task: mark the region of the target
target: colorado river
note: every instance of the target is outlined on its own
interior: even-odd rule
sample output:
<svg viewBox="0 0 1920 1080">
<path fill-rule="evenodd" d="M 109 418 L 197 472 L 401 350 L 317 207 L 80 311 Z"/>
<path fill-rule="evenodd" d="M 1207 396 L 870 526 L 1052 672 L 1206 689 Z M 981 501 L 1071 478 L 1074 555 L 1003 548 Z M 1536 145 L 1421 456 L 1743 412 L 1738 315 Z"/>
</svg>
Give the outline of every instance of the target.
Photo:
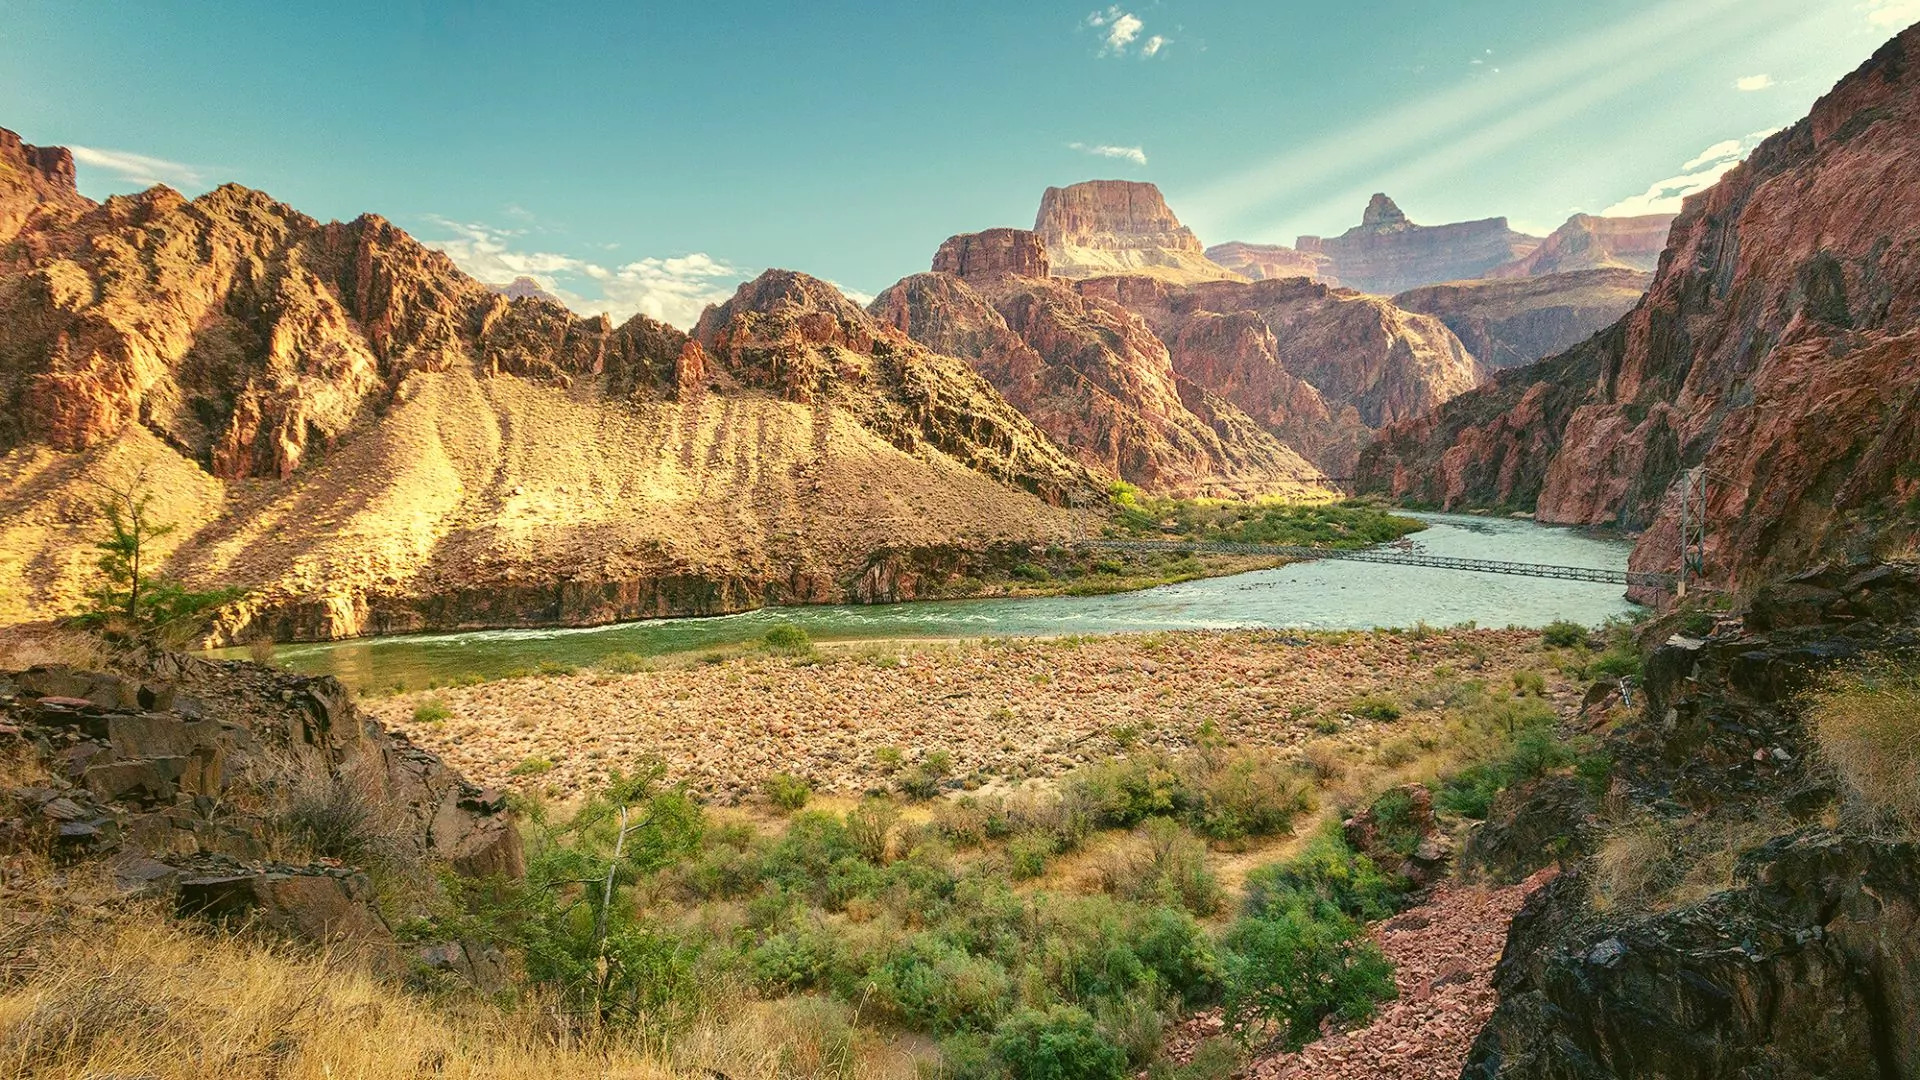
<svg viewBox="0 0 1920 1080">
<path fill-rule="evenodd" d="M 419 686 L 475 675 L 493 677 L 548 662 L 584 666 L 618 652 L 652 656 L 757 641 L 772 625 L 801 626 L 815 641 L 1034 636 L 1241 628 L 1337 630 L 1430 625 L 1539 626 L 1560 618 L 1591 625 L 1635 611 L 1619 586 L 1328 560 L 1107 596 L 919 602 L 888 605 L 772 608 L 733 616 L 646 621 L 580 629 L 503 630 L 412 635 L 280 647 L 275 660 L 296 672 L 335 675 L 353 687 Z M 1522 520 L 1416 514 L 1431 526 L 1410 540 L 1430 554 L 1624 570 L 1630 544 Z M 245 656 L 245 650 L 226 650 L 216 655 Z"/>
</svg>

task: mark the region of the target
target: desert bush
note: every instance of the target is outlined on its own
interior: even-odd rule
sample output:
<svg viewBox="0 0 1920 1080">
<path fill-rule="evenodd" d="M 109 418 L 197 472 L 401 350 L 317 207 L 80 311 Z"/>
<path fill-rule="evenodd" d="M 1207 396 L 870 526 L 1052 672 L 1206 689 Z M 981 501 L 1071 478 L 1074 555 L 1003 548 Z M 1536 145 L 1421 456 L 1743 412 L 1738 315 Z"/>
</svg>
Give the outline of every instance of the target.
<svg viewBox="0 0 1920 1080">
<path fill-rule="evenodd" d="M 1206 845 L 1176 823 L 1162 817 L 1146 821 L 1132 836 L 1105 853 L 1094 869 L 1102 888 L 1110 894 L 1131 900 L 1144 900 L 1177 905 L 1197 915 L 1206 916 L 1219 911 L 1223 903 L 1224 892 L 1206 863 Z"/>
<path fill-rule="evenodd" d="M 1291 828 L 1296 817 L 1312 808 L 1312 784 L 1272 753 L 1245 751 L 1218 755 L 1199 755 L 1190 762 L 1189 778 L 1198 791 L 1188 817 L 1196 831 L 1209 838 L 1224 841 L 1280 834 Z"/>
<path fill-rule="evenodd" d="M 445 703 L 437 699 L 429 699 L 417 705 L 412 712 L 412 721 L 417 724 L 430 724 L 444 721 L 452 716 L 452 712 Z"/>
<path fill-rule="evenodd" d="M 336 771 L 315 772 L 302 776 L 291 786 L 279 811 L 277 823 L 279 833 L 310 858 L 334 859 L 352 866 L 383 871 L 410 868 L 420 853 L 409 843 L 404 812 L 395 808 L 358 772 L 344 768 Z"/>
<path fill-rule="evenodd" d="M 762 644 L 769 651 L 791 655 L 801 655 L 809 653 L 813 650 L 813 642 L 807 631 L 800 627 L 783 623 L 769 629 L 762 635 Z"/>
<path fill-rule="evenodd" d="M 804 808 L 811 796 L 811 789 L 805 780 L 787 773 L 774 773 L 764 782 L 763 789 L 771 804 L 779 810 L 790 813 Z"/>
<path fill-rule="evenodd" d="M 1391 966 L 1358 923 L 1339 915 L 1319 916 L 1297 907 L 1272 915 L 1238 920 L 1225 935 L 1224 1003 L 1228 1025 L 1247 1044 L 1266 1039 L 1294 1051 L 1319 1035 L 1321 1022 L 1330 1016 L 1349 1024 L 1369 1018 L 1377 1003 L 1395 997 Z"/>
<path fill-rule="evenodd" d="M 1512 681 L 1515 693 L 1522 696 L 1545 697 L 1546 687 L 1544 676 L 1536 671 L 1524 670 L 1512 672 Z"/>
<path fill-rule="evenodd" d="M 1542 631 L 1542 641 L 1546 646 L 1560 648 L 1570 648 L 1584 645 L 1589 637 L 1589 630 L 1580 624 L 1565 620 L 1557 620 L 1548 624 Z"/>
<path fill-rule="evenodd" d="M 541 756 L 530 756 L 517 764 L 509 771 L 509 775 L 515 777 L 525 777 L 538 776 L 550 771 L 555 767 L 551 760 Z"/>
<path fill-rule="evenodd" d="M 1043 1010 L 1023 1009 L 1009 1017 L 993 1037 L 992 1052 L 1013 1080 L 1117 1080 L 1126 1075 L 1127 1054 L 1104 1036 L 1093 1017 L 1080 1007 L 1062 1005 Z"/>
<path fill-rule="evenodd" d="M 905 1023 L 922 1030 L 944 1032 L 970 1028 L 991 1030 L 1012 1000 L 1013 984 L 1005 969 L 986 958 L 975 956 L 934 934 L 921 933 L 908 938 L 873 976 L 872 987 L 875 1001 Z"/>
<path fill-rule="evenodd" d="M 592 664 L 594 668 L 614 674 L 631 674 L 648 671 L 653 663 L 647 658 L 635 652 L 620 652 L 603 656 Z"/>
<path fill-rule="evenodd" d="M 1607 835 L 1590 861 L 1590 890 L 1594 907 L 1602 912 L 1615 910 L 1638 911 L 1654 908 L 1656 899 L 1677 881 L 1681 871 L 1678 845 L 1672 825 L 1658 819 L 1644 818 L 1617 827 Z"/>
<path fill-rule="evenodd" d="M 882 798 L 868 798 L 846 816 L 847 837 L 860 856 L 869 862 L 879 864 L 886 862 L 889 857 L 892 831 L 899 818 L 899 810 L 890 802 Z"/>
<path fill-rule="evenodd" d="M 1379 722 L 1391 722 L 1399 719 L 1403 715 L 1400 703 L 1389 696 L 1376 694 L 1363 696 L 1353 699 L 1346 707 L 1346 711 L 1353 715 Z"/>
<path fill-rule="evenodd" d="M 1291 910 L 1303 910 L 1315 917 L 1345 917 L 1366 922 L 1388 917 L 1398 909 L 1402 891 L 1398 883 L 1381 872 L 1371 860 L 1348 847 L 1337 822 L 1329 822 L 1291 858 L 1254 868 L 1247 876 L 1242 910 L 1250 918 L 1272 918 Z"/>
<path fill-rule="evenodd" d="M 1810 697 L 1805 719 L 1820 758 L 1836 773 L 1857 806 L 1862 807 L 1873 824 L 1890 823 L 1899 831 L 1920 832 L 1920 660 L 1910 656 L 1880 658 L 1842 671 L 1825 680 Z"/>
</svg>

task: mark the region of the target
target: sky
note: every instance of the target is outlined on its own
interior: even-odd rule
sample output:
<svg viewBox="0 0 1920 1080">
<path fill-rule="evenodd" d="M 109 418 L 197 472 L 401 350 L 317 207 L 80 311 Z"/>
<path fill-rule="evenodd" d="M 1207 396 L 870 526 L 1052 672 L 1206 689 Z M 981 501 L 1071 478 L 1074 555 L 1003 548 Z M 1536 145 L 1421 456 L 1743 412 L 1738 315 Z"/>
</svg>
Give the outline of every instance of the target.
<svg viewBox="0 0 1920 1080">
<path fill-rule="evenodd" d="M 1202 240 L 1286 243 L 1351 227 L 1373 191 L 1386 191 L 1421 224 L 1504 216 L 1517 228 L 1545 235 L 1572 214 L 1664 212 L 1735 164 L 1763 135 L 1804 117 L 1813 101 L 1920 14 L 1920 0 L 1138 0 L 1115 5 L 1080 0 L 669 3 L 482 0 L 268 3 L 257 0 L 0 0 L 0 123 L 34 143 L 72 146 L 83 192 L 98 198 L 164 182 L 192 196 L 228 180 L 258 188 L 322 220 L 379 212 L 493 283 L 529 274 L 583 312 L 646 313 L 682 326 L 767 266 L 805 270 L 862 299 L 921 269 L 947 235 L 996 226 L 1030 227 L 1044 187 L 1104 177 L 1153 181 Z"/>
</svg>

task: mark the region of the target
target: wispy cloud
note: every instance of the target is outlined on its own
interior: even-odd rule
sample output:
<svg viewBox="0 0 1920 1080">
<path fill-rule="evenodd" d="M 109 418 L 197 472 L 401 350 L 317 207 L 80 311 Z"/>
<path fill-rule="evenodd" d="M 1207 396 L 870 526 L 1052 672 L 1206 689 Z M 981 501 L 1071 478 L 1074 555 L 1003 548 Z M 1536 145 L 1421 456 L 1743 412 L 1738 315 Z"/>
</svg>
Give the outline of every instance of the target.
<svg viewBox="0 0 1920 1080">
<path fill-rule="evenodd" d="M 1655 182 L 1643 193 L 1623 199 L 1602 211 L 1602 216 L 1630 216 L 1679 213 L 1686 197 L 1710 188 L 1739 163 L 1772 132 L 1759 132 L 1737 139 L 1730 139 L 1715 144 L 1684 164 L 1679 174 Z"/>
<path fill-rule="evenodd" d="M 1121 56 L 1131 54 L 1146 59 L 1156 56 L 1172 43 L 1171 38 L 1158 34 L 1141 39 L 1145 24 L 1143 18 L 1115 4 L 1104 11 L 1095 11 L 1086 16 L 1085 25 L 1101 34 L 1103 41 L 1100 56 Z"/>
<path fill-rule="evenodd" d="M 531 278 L 582 315 L 605 312 L 620 321 L 638 312 L 682 328 L 691 327 L 708 304 L 723 301 L 745 274 L 705 253 L 663 258 L 649 257 L 617 265 L 607 265 L 561 253 L 520 248 L 525 231 L 435 217 L 426 219 L 451 236 L 421 238 L 423 243 L 446 253 L 464 271 L 484 282 L 500 284 L 522 276 Z"/>
<path fill-rule="evenodd" d="M 186 164 L 126 151 L 71 145 L 70 149 L 78 165 L 110 172 L 119 180 L 146 187 L 162 183 L 177 187 L 193 188 L 202 184 L 205 175 L 200 168 Z"/>
<path fill-rule="evenodd" d="M 1181 218 L 1205 236 L 1279 237 L 1287 224 L 1309 233 L 1346 220 L 1375 191 L 1411 190 L 1479 167 L 1509 147 L 1563 128 L 1571 119 L 1610 100 L 1636 93 L 1724 44 L 1704 30 L 1729 14 L 1757 3 L 1760 11 L 1791 10 L 1798 0 L 1666 0 L 1658 6 L 1600 30 L 1503 62 L 1500 78 L 1472 78 L 1339 127 L 1333 134 L 1293 145 L 1275 157 L 1218 180 L 1182 201 Z M 1818 10 L 1770 23 L 1763 32 L 1782 38 L 1803 33 L 1825 16 Z"/>
<path fill-rule="evenodd" d="M 1865 6 L 1868 20 L 1873 26 L 1895 29 L 1903 28 L 1920 20 L 1920 0 L 1867 0 Z"/>
<path fill-rule="evenodd" d="M 1143 148 L 1138 146 L 1123 146 L 1072 142 L 1066 145 L 1070 149 L 1094 156 L 1128 161 L 1136 165 L 1145 166 L 1148 160 Z"/>
<path fill-rule="evenodd" d="M 1776 85 L 1775 81 L 1770 74 L 1757 74 L 1736 79 L 1734 85 L 1736 89 L 1742 92 L 1758 92 L 1772 87 Z"/>
<path fill-rule="evenodd" d="M 826 278 L 826 283 L 830 285 L 851 301 L 864 308 L 872 304 L 876 297 L 874 295 Z"/>
</svg>

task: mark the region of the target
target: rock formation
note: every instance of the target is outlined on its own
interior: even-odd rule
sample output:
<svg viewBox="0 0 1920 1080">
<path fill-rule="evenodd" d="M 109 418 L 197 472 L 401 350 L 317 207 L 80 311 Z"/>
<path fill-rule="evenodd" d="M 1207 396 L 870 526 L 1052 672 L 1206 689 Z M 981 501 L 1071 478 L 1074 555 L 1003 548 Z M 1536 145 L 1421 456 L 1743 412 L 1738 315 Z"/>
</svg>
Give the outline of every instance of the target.
<svg viewBox="0 0 1920 1080">
<path fill-rule="evenodd" d="M 560 304 L 559 298 L 550 293 L 534 279 L 523 275 L 504 285 L 488 284 L 488 290 L 511 299 L 538 299 Z"/>
<path fill-rule="evenodd" d="M 520 838 L 499 792 L 484 791 L 359 711 L 337 680 L 292 675 L 251 664 L 211 662 L 165 654 L 131 658 L 121 673 L 45 667 L 0 675 L 0 745 L 14 765 L 0 788 L 0 851 L 47 851 L 62 863 L 93 862 L 126 894 L 172 898 L 182 914 L 250 921 L 282 936 L 320 943 L 346 942 L 369 953 L 377 968 L 402 973 L 400 945 L 364 871 L 340 858 L 378 859 L 415 879 L 405 915 L 424 914 L 437 867 L 474 879 L 519 877 L 526 869 Z M 354 836 L 302 835 L 303 808 L 342 806 L 335 814 L 357 814 Z"/>
<path fill-rule="evenodd" d="M 1111 301 L 1140 316 L 1168 344 L 1177 373 L 1234 403 L 1333 476 L 1351 476 L 1356 456 L 1374 428 L 1416 416 L 1476 386 L 1483 372 L 1474 358 L 1438 319 L 1401 310 L 1387 300 L 1296 278 L 1243 283 L 1217 282 L 1181 287 L 1146 278 L 1118 277 L 1082 282 L 1080 292 Z"/>
<path fill-rule="evenodd" d="M 74 193 L 64 153 L 27 147 L 9 133 L 0 143 L 0 217 L 22 230 L 0 256 L 0 619 L 38 618 L 69 611 L 90 579 L 91 480 L 146 473 L 177 532 L 160 546 L 169 571 L 196 585 L 235 584 L 252 589 L 221 630 L 308 639 L 431 627 L 534 625 L 743 610 L 773 600 L 820 601 L 871 597 L 897 561 L 940 550 L 960 572 L 990 544 L 1069 535 L 1071 515 L 1058 508 L 1108 483 L 1061 451 L 960 361 L 932 354 L 804 275 L 768 274 L 702 322 L 703 341 L 649 319 L 582 318 L 545 299 L 500 296 L 380 217 L 322 224 L 260 193 L 230 184 L 190 201 L 163 186 L 96 205 Z"/>
<path fill-rule="evenodd" d="M 1615 323 L 1640 301 L 1653 277 L 1635 269 L 1613 268 L 1575 271 L 1504 280 L 1464 281 L 1413 289 L 1392 298 L 1399 308 L 1438 316 L 1487 367 L 1498 369 L 1517 367 L 1562 352 Z"/>
<path fill-rule="evenodd" d="M 1664 214 L 1617 218 L 1576 214 L 1525 257 L 1487 272 L 1486 278 L 1538 277 L 1585 270 L 1623 269 L 1650 273 L 1657 269 L 1660 255 L 1664 251 L 1674 216 Z"/>
<path fill-rule="evenodd" d="M 1417 226 L 1384 194 L 1375 194 L 1364 212 L 1362 223 L 1336 238 L 1300 237 L 1296 247 L 1300 253 L 1323 255 L 1330 261 L 1330 275 L 1342 285 L 1370 293 L 1390 295 L 1424 285 L 1475 278 L 1530 255 L 1543 241 L 1510 229 L 1504 217 L 1436 226 Z"/>
<path fill-rule="evenodd" d="M 1055 276 L 1077 279 L 1112 274 L 1139 274 L 1176 282 L 1239 279 L 1237 274 L 1208 260 L 1196 235 L 1179 222 L 1156 187 L 1148 182 L 1117 181 L 1090 181 L 1045 191 L 1034 228 L 1047 249 Z"/>
<path fill-rule="evenodd" d="M 1234 241 L 1209 247 L 1204 251 L 1209 260 L 1250 280 L 1295 277 L 1304 277 L 1332 285 L 1340 284 L 1333 272 L 1331 258 L 1321 252 L 1305 252 L 1279 245 L 1254 244 Z"/>
<path fill-rule="evenodd" d="M 1069 282 L 1045 277 L 1049 258 L 1036 233 L 1000 229 L 948 239 L 934 259 L 934 272 L 908 277 L 874 300 L 873 314 L 935 351 L 964 357 L 1011 402 L 1084 463 L 1155 492 L 1256 494 L 1296 487 L 1316 470 L 1233 406 L 1178 375 L 1164 344 L 1141 319 L 1117 304 L 1084 295 Z"/>
<path fill-rule="evenodd" d="M 1678 563 L 1678 476 L 1695 466 L 1706 469 L 1709 576 L 1730 587 L 1875 544 L 1900 543 L 1920 529 L 1920 483 L 1911 464 L 1920 457 L 1920 231 L 1905 199 L 1920 186 L 1920 26 L 1896 37 L 1816 104 L 1810 117 L 1770 138 L 1713 188 L 1687 200 L 1648 296 L 1612 331 L 1539 369 L 1523 369 L 1388 436 L 1363 466 L 1369 487 L 1402 495 L 1432 494 L 1432 474 L 1540 476 L 1538 489 L 1516 484 L 1514 501 L 1536 504 L 1542 521 L 1645 529 L 1632 558 L 1636 568 L 1672 570 Z M 1577 378 L 1577 408 L 1539 411 L 1529 381 L 1555 386 Z"/>
</svg>

